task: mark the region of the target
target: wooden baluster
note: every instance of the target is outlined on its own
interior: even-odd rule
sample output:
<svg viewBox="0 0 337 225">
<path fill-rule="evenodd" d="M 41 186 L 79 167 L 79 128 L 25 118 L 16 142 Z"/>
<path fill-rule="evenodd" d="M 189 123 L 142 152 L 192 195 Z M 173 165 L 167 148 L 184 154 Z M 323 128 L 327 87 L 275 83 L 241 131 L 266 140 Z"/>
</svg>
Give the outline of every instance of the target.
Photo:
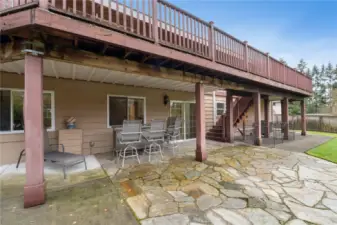
<svg viewBox="0 0 337 225">
<path fill-rule="evenodd" d="M 181 14 L 178 10 L 177 12 L 178 20 L 178 46 L 181 47 L 182 46 L 181 43 Z"/>
<path fill-rule="evenodd" d="M 214 32 L 214 23 L 215 22 L 211 21 L 209 23 L 209 29 L 208 33 L 209 32 L 208 40 L 209 54 L 210 52 L 209 56 L 212 61 L 215 62 L 215 55 L 216 47 L 215 49 L 216 42 Z"/>
<path fill-rule="evenodd" d="M 55 6 L 55 0 L 51 0 L 53 1 L 51 3 L 54 8 Z M 14 1 L 13 2 L 13 6 L 16 6 L 17 2 L 16 0 Z"/>
<path fill-rule="evenodd" d="M 73 1 L 73 14 L 76 14 L 77 9 L 76 8 L 77 4 L 75 3 L 78 1 L 74 0 Z"/>
<path fill-rule="evenodd" d="M 82 0 L 82 13 L 83 17 L 85 17 L 87 16 L 86 13 L 87 15 L 86 10 L 86 1 L 88 0 Z"/>
<path fill-rule="evenodd" d="M 165 42 L 169 42 L 168 41 L 167 35 L 168 37 L 167 32 L 168 34 L 167 27 L 167 7 L 168 6 L 164 5 L 164 34 Z"/>
<path fill-rule="evenodd" d="M 186 36 L 187 44 L 187 49 L 190 50 L 189 39 L 190 38 L 189 35 L 189 18 L 190 17 L 186 16 L 186 24 L 187 38 Z"/>
<path fill-rule="evenodd" d="M 169 28 L 170 36 L 170 43 L 173 44 L 173 32 L 172 25 L 173 27 L 172 22 L 172 14 L 171 16 L 172 12 L 171 13 L 172 9 L 171 8 L 167 8 L 169 9 L 169 24 L 170 30 Z"/>
<path fill-rule="evenodd" d="M 248 47 L 248 42 L 246 41 L 244 41 L 245 50 L 244 53 L 245 69 L 248 73 L 249 71 L 249 62 Z"/>
<path fill-rule="evenodd" d="M 136 0 L 136 4 L 137 18 L 137 34 L 140 35 L 140 27 L 139 12 L 139 0 Z"/>
<path fill-rule="evenodd" d="M 177 29 L 176 18 L 177 14 L 176 16 L 176 11 L 174 8 L 174 43 L 177 47 Z"/>
<path fill-rule="evenodd" d="M 92 0 L 92 15 L 90 15 L 94 18 L 92 19 L 96 19 L 95 5 L 95 0 Z M 67 0 L 63 0 L 65 1 Z"/>
<path fill-rule="evenodd" d="M 163 37 L 162 26 L 163 20 L 162 16 L 163 6 L 162 4 L 159 4 L 159 25 L 160 23 L 159 28 L 159 40 L 162 41 L 163 41 Z"/>
<path fill-rule="evenodd" d="M 63 0 L 62 3 L 62 8 L 63 10 L 67 10 L 67 0 Z"/>
<path fill-rule="evenodd" d="M 185 16 L 182 12 L 182 32 L 183 40 L 182 38 L 183 43 L 183 47 L 186 48 L 185 41 Z"/>
<path fill-rule="evenodd" d="M 113 0 L 107 0 L 109 1 L 108 8 L 108 21 L 111 26 L 112 23 L 112 16 L 111 1 Z"/>
<path fill-rule="evenodd" d="M 134 19 L 133 14 L 134 13 L 133 6 L 133 2 L 132 0 L 128 0 L 130 1 L 130 29 L 133 34 L 134 32 L 134 22 L 133 17 Z"/>
<path fill-rule="evenodd" d="M 103 21 L 104 19 L 103 3 L 103 0 L 101 0 L 100 3 L 100 21 Z"/>
<path fill-rule="evenodd" d="M 142 21 L 143 27 L 143 36 L 146 36 L 146 18 L 145 5 L 145 1 L 143 0 L 142 3 L 142 8 L 143 22 Z M 151 23 L 149 18 L 149 20 L 149 26 Z M 150 15 L 150 12 L 148 12 L 148 15 Z"/>
<path fill-rule="evenodd" d="M 116 23 L 118 27 L 120 25 L 119 10 L 119 0 L 116 0 Z"/>
<path fill-rule="evenodd" d="M 124 30 L 127 30 L 127 25 L 126 10 L 126 0 L 124 0 L 123 3 L 123 24 Z"/>
<path fill-rule="evenodd" d="M 160 11 L 158 12 L 157 9 L 157 3 L 152 2 L 152 4 L 151 5 L 149 1 L 147 3 L 148 7 L 149 31 L 149 38 L 153 38 L 155 42 L 156 43 L 158 43 L 158 28 L 157 13 L 159 13 L 160 13 Z M 152 8 L 152 26 L 151 23 L 151 6 Z M 152 36 L 153 31 L 154 29 L 157 33 L 156 33 Z M 156 41 L 156 36 L 157 38 L 157 42 Z M 156 19 L 156 20 L 154 19 L 155 17 Z M 156 27 L 156 29 L 153 28 Z M 160 8 L 160 3 L 159 6 Z M 159 27 L 160 29 L 160 26 Z M 159 33 L 160 35 L 160 32 Z"/>
</svg>

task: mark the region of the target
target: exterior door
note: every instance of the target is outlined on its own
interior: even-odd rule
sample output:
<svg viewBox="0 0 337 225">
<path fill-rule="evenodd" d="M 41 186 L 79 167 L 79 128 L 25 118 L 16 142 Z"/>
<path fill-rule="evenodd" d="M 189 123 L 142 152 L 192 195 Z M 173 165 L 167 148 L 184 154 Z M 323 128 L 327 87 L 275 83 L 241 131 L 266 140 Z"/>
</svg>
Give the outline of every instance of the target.
<svg viewBox="0 0 337 225">
<path fill-rule="evenodd" d="M 171 101 L 170 106 L 170 116 L 174 116 L 179 117 L 182 119 L 182 125 L 180 135 L 180 139 L 182 140 L 191 139 L 196 137 L 195 110 L 195 103 L 193 102 L 173 101 Z"/>
</svg>

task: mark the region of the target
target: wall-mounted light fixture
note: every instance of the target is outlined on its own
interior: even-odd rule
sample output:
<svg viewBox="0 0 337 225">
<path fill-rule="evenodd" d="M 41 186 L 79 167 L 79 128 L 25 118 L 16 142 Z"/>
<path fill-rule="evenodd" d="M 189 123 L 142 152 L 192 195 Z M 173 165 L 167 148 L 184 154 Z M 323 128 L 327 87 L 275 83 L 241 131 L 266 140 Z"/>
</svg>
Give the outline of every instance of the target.
<svg viewBox="0 0 337 225">
<path fill-rule="evenodd" d="M 168 95 L 166 94 L 164 94 L 163 101 L 164 105 L 167 106 L 167 104 L 168 104 L 170 100 Z"/>
</svg>

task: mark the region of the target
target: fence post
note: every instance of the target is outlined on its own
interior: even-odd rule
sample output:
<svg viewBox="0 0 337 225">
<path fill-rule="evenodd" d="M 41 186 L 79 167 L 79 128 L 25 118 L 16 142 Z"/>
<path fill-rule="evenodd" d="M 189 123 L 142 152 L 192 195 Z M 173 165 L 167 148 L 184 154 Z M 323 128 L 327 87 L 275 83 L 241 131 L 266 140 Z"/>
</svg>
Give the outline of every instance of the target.
<svg viewBox="0 0 337 225">
<path fill-rule="evenodd" d="M 243 42 L 245 46 L 244 55 L 245 65 L 245 69 L 248 73 L 249 72 L 249 68 L 248 53 L 248 42 L 246 41 Z"/>
<path fill-rule="evenodd" d="M 270 59 L 268 51 L 266 54 L 267 58 L 267 74 L 269 80 L 270 78 Z"/>
<path fill-rule="evenodd" d="M 159 43 L 158 32 L 158 28 L 157 11 L 157 0 L 152 0 L 153 21 L 152 26 L 152 31 L 153 37 L 155 44 L 158 44 Z"/>
<path fill-rule="evenodd" d="M 210 22 L 209 23 L 209 38 L 208 36 L 209 42 L 209 49 L 210 57 L 213 62 L 215 61 L 215 50 L 216 52 L 215 45 L 214 28 L 214 22 L 212 21 Z"/>
</svg>

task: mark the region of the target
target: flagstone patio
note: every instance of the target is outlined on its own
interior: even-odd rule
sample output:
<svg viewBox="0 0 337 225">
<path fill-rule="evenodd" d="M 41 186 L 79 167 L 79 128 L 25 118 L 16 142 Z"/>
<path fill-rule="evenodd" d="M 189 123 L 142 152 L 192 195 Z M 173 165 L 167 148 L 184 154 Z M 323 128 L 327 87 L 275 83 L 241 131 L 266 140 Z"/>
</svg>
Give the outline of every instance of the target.
<svg viewBox="0 0 337 225">
<path fill-rule="evenodd" d="M 337 168 L 335 164 L 300 153 L 263 147 L 245 146 L 223 146 L 219 149 L 209 150 L 208 160 L 202 163 L 194 161 L 194 150 L 186 150 L 176 157 L 165 157 L 164 162 L 144 163 L 139 165 L 131 164 L 123 169 L 118 169 L 113 162 L 104 161 L 103 166 L 142 225 L 148 225 L 167 224 L 171 225 L 224 224 L 266 224 L 270 225 L 277 224 L 295 225 L 306 224 L 337 224 Z"/>
</svg>

